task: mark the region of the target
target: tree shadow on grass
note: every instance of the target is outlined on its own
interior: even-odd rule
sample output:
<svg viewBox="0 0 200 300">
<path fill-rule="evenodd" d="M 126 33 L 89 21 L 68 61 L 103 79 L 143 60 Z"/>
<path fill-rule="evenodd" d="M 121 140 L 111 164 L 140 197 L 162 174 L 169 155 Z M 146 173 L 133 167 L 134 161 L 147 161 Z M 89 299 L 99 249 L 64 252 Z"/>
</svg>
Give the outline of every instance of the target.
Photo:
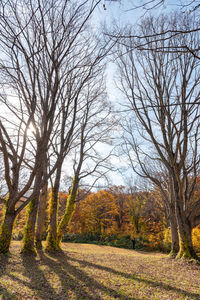
<svg viewBox="0 0 200 300">
<path fill-rule="evenodd" d="M 107 296 L 109 296 L 118 299 L 129 300 L 133 300 L 136 298 L 126 296 L 119 292 L 111 288 L 99 283 L 98 281 L 91 277 L 87 275 L 87 273 L 83 271 L 69 263 L 69 257 L 65 253 L 53 254 L 48 253 L 48 257 L 45 253 L 39 252 L 40 258 L 43 264 L 48 265 L 59 277 L 61 281 L 63 289 L 69 288 L 76 296 L 76 299 L 90 299 L 101 300 L 102 298 L 101 296 L 103 292 Z M 62 298 L 65 299 L 71 299 L 69 298 Z"/>
<path fill-rule="evenodd" d="M 16 299 L 16 296 L 15 295 L 11 293 L 6 289 L 0 285 L 0 300 L 12 300 Z"/>
<path fill-rule="evenodd" d="M 9 257 L 4 256 L 3 259 L 0 255 L 0 276 L 6 274 L 12 279 L 21 283 L 33 291 L 34 295 L 46 300 L 53 299 L 53 300 L 70 299 L 94 299 L 98 300 L 103 299 L 104 296 L 127 300 L 136 299 L 132 297 L 129 297 L 118 291 L 108 286 L 101 283 L 95 279 L 95 275 L 88 275 L 86 271 L 82 270 L 80 267 L 91 268 L 129 279 L 139 283 L 143 283 L 147 285 L 147 287 L 155 287 L 161 290 L 170 292 L 176 292 L 179 296 L 188 297 L 192 299 L 200 299 L 200 294 L 196 293 L 191 293 L 162 282 L 158 282 L 148 279 L 141 278 L 136 275 L 118 271 L 110 267 L 102 266 L 88 261 L 75 258 L 69 256 L 64 252 L 54 255 L 40 251 L 37 258 L 30 256 L 22 256 L 22 258 L 24 269 L 24 275 L 30 279 L 28 282 L 10 273 L 7 269 L 7 265 L 9 262 Z M 0 295 L 3 294 L 5 299 L 15 299 L 15 295 L 13 295 L 0 284 Z M 32 296 L 25 291 L 26 296 Z M 52 285 L 51 279 L 55 280 Z"/>
<path fill-rule="evenodd" d="M 43 271 L 39 268 L 40 263 L 34 256 L 28 255 L 24 255 L 23 253 L 22 257 L 22 261 L 25 271 L 24 270 L 24 275 L 28 277 L 30 280 L 31 284 L 23 283 L 26 285 L 33 290 L 34 290 L 35 294 L 43 299 L 60 299 L 58 294 L 57 294 L 55 290 L 47 280 L 45 276 Z"/>
<path fill-rule="evenodd" d="M 9 262 L 9 255 L 0 254 L 0 276 L 1 277 L 7 273 L 7 270 L 6 269 Z M 14 299 L 14 295 L 8 291 L 5 287 L 4 285 L 3 287 L 3 281 L 0 277 L 0 295 L 0 299 Z"/>
<path fill-rule="evenodd" d="M 5 272 L 7 264 L 9 263 L 9 255 L 5 254 L 7 255 L 3 254 L 0 254 L 0 273 L 1 275 L 4 271 Z"/>
<path fill-rule="evenodd" d="M 168 284 L 166 284 L 162 282 L 158 282 L 147 279 L 144 279 L 137 276 L 133 274 L 123 273 L 125 272 L 118 271 L 109 267 L 107 267 L 96 264 L 83 260 L 73 258 L 66 256 L 66 259 L 76 262 L 85 267 L 90 267 L 98 269 L 104 271 L 106 271 L 115 275 L 118 275 L 124 277 L 124 278 L 133 280 L 139 282 L 144 283 L 152 287 L 154 287 L 159 288 L 164 290 L 169 291 L 175 292 L 182 296 L 188 297 L 192 297 L 192 299 L 200 300 L 200 293 L 191 293 L 179 288 L 177 288 Z"/>
<path fill-rule="evenodd" d="M 0 278 L 0 299 L 12 300 L 17 299 L 23 299 L 25 294 L 25 298 L 29 297 L 30 300 L 32 296 L 38 295 L 42 299 L 57 299 L 61 300 L 59 296 L 46 279 L 44 273 L 39 267 L 39 263 L 34 256 L 28 255 L 21 255 L 22 263 L 24 267 L 20 272 L 16 267 L 16 272 L 11 264 L 8 269 L 6 267 L 9 263 L 9 257 L 4 256 L 4 257 L 0 256 L 0 276 L 6 275 L 6 279 L 3 280 L 8 280 L 9 285 L 13 284 L 13 291 L 11 292 L 4 287 L 6 282 L 2 280 L 2 286 Z M 18 277 L 18 271 L 20 276 L 21 274 L 29 279 L 29 282 Z M 33 295 L 28 292 L 27 289 L 28 288 L 33 291 Z M 20 291 L 16 288 L 19 283 Z M 19 265 L 21 265 L 21 261 L 20 259 Z M 12 259 L 10 264 L 13 263 Z M 24 287 L 26 289 L 23 291 Z M 15 271 L 15 273 L 12 272 Z"/>
<path fill-rule="evenodd" d="M 13 300 L 20 296 L 22 300 L 24 296 L 30 298 L 36 296 L 46 300 L 71 299 L 72 297 L 76 299 L 84 299 L 101 300 L 102 293 L 107 296 L 108 295 L 118 299 L 130 300 L 136 299 L 125 296 L 119 292 L 116 291 L 101 284 L 93 278 L 87 275 L 87 273 L 69 263 L 68 257 L 64 253 L 53 255 L 45 254 L 41 251 L 38 252 L 40 260 L 33 256 L 21 255 L 23 267 L 21 274 L 30 280 L 28 282 L 25 280 L 18 277 L 18 274 L 12 273 L 13 269 L 6 269 L 6 265 L 8 264 L 9 257 L 4 257 L 0 266 L 1 271 L 0 275 L 7 275 L 12 284 L 18 283 L 20 288 L 19 293 L 15 285 L 14 292 L 10 293 L 5 287 L 0 285 L 0 300 L 2 294 L 4 299 Z M 54 288 L 47 278 L 51 272 L 51 279 L 55 276 L 61 288 L 56 287 L 56 281 L 54 281 Z M 27 291 L 28 287 L 32 292 Z M 46 271 L 42 269 L 46 267 Z"/>
<path fill-rule="evenodd" d="M 70 299 L 70 295 L 72 298 L 72 294 L 78 299 L 91 299 L 90 296 L 82 285 L 78 282 L 77 283 L 76 277 L 71 276 L 69 270 L 70 269 L 65 270 L 63 264 L 59 261 L 56 259 L 61 255 L 63 255 L 62 252 L 58 254 L 48 253 L 44 253 L 41 249 L 38 253 L 40 258 L 40 261 L 41 265 L 45 265 L 49 267 L 51 273 L 57 275 L 61 284 L 61 290 L 59 294 L 59 298 L 57 299 Z M 95 299 L 99 299 L 101 298 L 97 298 Z M 91 298 L 94 299 L 96 298 Z"/>
</svg>

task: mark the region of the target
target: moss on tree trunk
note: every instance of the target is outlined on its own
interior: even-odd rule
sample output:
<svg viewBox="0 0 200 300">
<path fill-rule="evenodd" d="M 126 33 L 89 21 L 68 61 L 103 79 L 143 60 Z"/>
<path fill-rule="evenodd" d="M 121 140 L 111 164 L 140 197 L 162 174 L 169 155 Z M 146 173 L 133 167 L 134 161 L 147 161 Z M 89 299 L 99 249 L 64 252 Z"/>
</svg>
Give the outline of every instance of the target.
<svg viewBox="0 0 200 300">
<path fill-rule="evenodd" d="M 186 232 L 179 234 L 179 251 L 176 257 L 176 258 L 191 259 L 198 259 L 198 258 L 194 250 L 191 239 L 191 234 Z"/>
<path fill-rule="evenodd" d="M 52 233 L 53 232 L 49 230 L 48 233 L 46 243 L 45 250 L 49 252 L 53 252 L 61 250 L 60 249 L 59 245 L 57 241 L 57 236 L 56 236 Z"/>
<path fill-rule="evenodd" d="M 57 242 L 57 216 L 58 198 L 58 192 L 57 188 L 54 188 L 50 196 L 49 203 L 49 222 L 47 238 L 45 248 L 46 251 L 52 252 L 60 250 L 59 246 Z"/>
<path fill-rule="evenodd" d="M 59 246 L 62 240 L 63 232 L 65 228 L 69 223 L 72 217 L 75 210 L 75 205 L 76 205 L 75 201 L 76 199 L 76 195 L 71 195 L 71 194 L 68 196 L 67 203 L 64 215 L 61 220 L 58 227 L 57 234 L 57 239 Z"/>
<path fill-rule="evenodd" d="M 10 243 L 11 243 L 12 234 L 13 226 L 15 218 L 15 214 L 14 211 L 12 212 L 9 211 L 7 207 L 7 203 L 6 203 L 4 208 L 4 212 L 3 219 L 2 223 L 0 227 L 0 253 L 5 254 L 9 252 Z"/>
<path fill-rule="evenodd" d="M 66 227 L 69 223 L 72 217 L 75 210 L 76 202 L 76 197 L 78 192 L 78 188 L 79 180 L 78 175 L 75 175 L 73 180 L 73 184 L 71 189 L 70 194 L 67 199 L 67 201 L 64 215 L 61 220 L 58 226 L 57 235 L 57 242 L 59 246 L 62 240 L 63 232 Z"/>
<path fill-rule="evenodd" d="M 62 165 L 62 158 L 59 162 L 57 169 L 56 176 L 53 188 L 52 187 L 52 192 L 50 196 L 49 203 L 49 221 L 47 238 L 45 248 L 46 251 L 48 251 L 52 252 L 60 250 L 59 246 L 57 242 L 57 224 L 58 204 L 58 195 L 60 184 L 61 173 Z"/>
<path fill-rule="evenodd" d="M 38 203 L 38 199 L 33 199 L 28 205 L 26 210 L 27 214 L 26 224 L 24 230 L 24 237 L 23 237 L 21 253 L 26 254 L 34 255 L 36 254 L 35 245 L 35 226 L 37 211 Z"/>
<path fill-rule="evenodd" d="M 189 259 L 198 259 L 198 258 L 194 250 L 192 242 L 192 229 L 189 223 L 185 220 L 183 221 L 179 215 L 178 220 L 179 238 L 179 251 L 176 257 L 176 258 Z"/>
</svg>

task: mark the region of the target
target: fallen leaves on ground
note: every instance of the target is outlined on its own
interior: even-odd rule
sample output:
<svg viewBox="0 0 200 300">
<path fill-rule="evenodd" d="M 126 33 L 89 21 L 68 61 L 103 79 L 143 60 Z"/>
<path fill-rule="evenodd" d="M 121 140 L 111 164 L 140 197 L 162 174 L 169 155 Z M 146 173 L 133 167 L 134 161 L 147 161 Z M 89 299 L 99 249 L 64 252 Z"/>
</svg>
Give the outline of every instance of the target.
<svg viewBox="0 0 200 300">
<path fill-rule="evenodd" d="M 169 259 L 166 254 L 154 253 L 148 253 L 97 245 L 64 243 L 62 246 L 63 252 L 58 254 L 51 254 L 40 251 L 36 257 L 26 256 L 20 255 L 20 242 L 13 242 L 10 256 L 0 255 L 0 299 L 46 299 L 60 300 L 65 299 L 109 299 L 163 299 L 200 299 L 200 266 L 179 260 Z"/>
</svg>

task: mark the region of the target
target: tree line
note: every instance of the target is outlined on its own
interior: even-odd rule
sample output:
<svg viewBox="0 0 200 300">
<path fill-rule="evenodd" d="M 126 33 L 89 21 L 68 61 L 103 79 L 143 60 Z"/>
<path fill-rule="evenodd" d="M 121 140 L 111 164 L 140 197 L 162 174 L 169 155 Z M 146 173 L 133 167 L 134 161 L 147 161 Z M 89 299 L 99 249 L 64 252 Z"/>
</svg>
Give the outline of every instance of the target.
<svg viewBox="0 0 200 300">
<path fill-rule="evenodd" d="M 158 189 L 142 191 L 138 190 L 137 187 L 131 187 L 128 189 L 122 186 L 113 186 L 108 189 L 95 192 L 80 189 L 76 199 L 73 216 L 63 231 L 62 242 L 95 243 L 106 245 L 110 245 L 132 249 L 148 250 L 153 251 L 157 250 L 166 252 L 170 250 L 172 241 L 171 240 L 170 222 L 167 218 L 161 195 Z M 26 223 L 26 212 L 24 209 L 17 217 L 13 230 L 13 239 L 18 240 L 23 239 L 24 231 L 24 227 Z M 62 224 L 65 213 L 67 200 L 69 196 L 69 192 L 59 192 L 58 224 Z M 48 204 L 52 193 L 50 189 L 48 192 L 47 201 L 44 212 L 44 222 L 41 234 L 41 240 L 46 240 L 48 227 Z M 192 239 L 195 251 L 199 252 L 200 248 L 200 229 L 198 225 L 192 231 Z M 199 185 L 193 197 L 199 197 Z M 0 213 L 0 221 L 2 217 L 2 213 Z M 41 248 L 41 245 L 37 245 L 37 248 Z"/>
</svg>

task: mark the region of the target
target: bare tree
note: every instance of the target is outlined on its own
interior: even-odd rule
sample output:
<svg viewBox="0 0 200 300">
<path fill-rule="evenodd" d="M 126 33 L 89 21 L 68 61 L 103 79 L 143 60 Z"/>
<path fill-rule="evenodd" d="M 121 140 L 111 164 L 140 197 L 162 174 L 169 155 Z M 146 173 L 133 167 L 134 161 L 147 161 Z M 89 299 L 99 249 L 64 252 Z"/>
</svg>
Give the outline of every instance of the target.
<svg viewBox="0 0 200 300">
<path fill-rule="evenodd" d="M 161 198 L 165 216 L 167 220 L 171 230 L 171 249 L 170 256 L 172 257 L 176 256 L 179 250 L 179 240 L 177 222 L 176 220 L 175 209 L 174 192 L 171 175 L 165 167 L 161 162 L 160 159 L 153 156 L 149 157 L 149 153 L 143 149 L 141 145 L 135 140 L 134 135 L 135 130 L 131 125 L 132 121 L 129 121 L 129 125 L 127 122 L 123 127 L 124 133 L 123 137 L 123 141 L 121 145 L 121 149 L 123 153 L 127 157 L 129 162 L 129 166 L 132 170 L 135 173 L 141 178 L 145 180 L 150 182 L 153 189 L 159 191 Z"/>
<path fill-rule="evenodd" d="M 161 6 L 165 3 L 165 0 L 149 0 L 145 1 L 142 1 L 142 4 L 141 1 L 129 1 L 130 3 L 130 8 L 125 11 L 132 11 L 137 10 L 142 8 L 146 12 L 150 11 Z"/>
<path fill-rule="evenodd" d="M 164 4 L 165 2 L 165 0 L 150 0 L 142 1 L 142 4 L 141 1 L 129 0 L 128 2 L 127 0 L 125 4 L 129 6 L 130 7 L 126 9 L 125 12 L 130 11 L 132 11 L 137 10 L 142 8 L 146 12 L 147 12 L 155 8 L 157 8 Z M 122 3 L 126 1 L 121 0 L 104 0 L 103 7 L 105 11 L 106 9 L 106 5 L 107 3 L 112 4 L 110 3 L 115 2 Z"/>
<path fill-rule="evenodd" d="M 166 24 L 163 24 L 163 27 L 157 27 L 156 21 L 153 16 L 154 14 L 154 8 L 161 7 L 165 4 L 167 8 L 170 8 L 168 1 L 150 1 L 152 0 L 146 2 L 137 4 L 136 0 L 128 11 L 133 11 L 138 9 L 142 9 L 145 13 L 140 18 L 139 24 L 144 24 L 150 22 L 154 22 L 154 27 L 151 32 L 145 31 L 139 31 L 135 23 L 135 30 L 133 30 L 133 26 L 129 24 L 125 24 L 118 26 L 116 21 L 114 26 L 111 28 L 105 30 L 105 35 L 110 37 L 110 39 L 115 40 L 120 44 L 126 45 L 127 49 L 130 48 L 130 50 L 135 48 L 148 50 L 148 48 L 157 47 L 157 51 L 185 52 L 189 52 L 195 56 L 196 58 L 200 59 L 199 50 L 200 50 L 198 42 L 196 45 L 187 44 L 187 38 L 184 40 L 180 38 L 179 43 L 166 44 L 160 47 L 157 43 L 159 41 L 172 39 L 177 36 L 185 34 L 189 38 L 190 34 L 200 31 L 200 27 L 198 15 L 200 7 L 198 1 L 190 1 L 185 3 L 180 1 L 173 4 L 177 6 L 175 12 L 173 5 L 173 9 L 170 13 L 170 15 L 174 15 L 174 20 L 170 27 Z M 175 15 L 179 15 L 182 14 L 182 23 L 177 21 L 177 16 Z M 130 45 L 129 40 L 130 38 L 134 38 L 136 42 Z M 187 20 L 192 19 L 192 27 L 191 24 L 191 20 L 189 21 Z M 149 21 L 146 20 L 148 15 Z"/>
<path fill-rule="evenodd" d="M 77 134 L 77 127 L 81 121 L 80 116 L 81 110 L 84 110 L 84 90 L 90 81 L 94 81 L 103 68 L 102 61 L 107 55 L 112 47 L 112 44 L 101 45 L 101 41 L 95 37 L 90 31 L 85 28 L 81 32 L 81 36 L 78 38 L 70 54 L 70 64 L 65 66 L 65 76 L 61 81 L 60 100 L 59 113 L 57 119 L 57 125 L 53 131 L 55 134 L 51 146 L 56 158 L 56 166 L 54 182 L 52 188 L 52 192 L 49 205 L 49 222 L 46 249 L 51 250 L 58 250 L 56 237 L 57 231 L 57 217 L 58 195 L 63 162 L 71 147 L 71 145 Z M 34 237 L 32 233 L 27 238 L 25 233 L 25 238 L 29 244 L 30 237 Z M 28 212 L 30 214 L 36 214 L 36 209 Z M 37 245 L 41 245 L 41 242 L 37 241 Z M 31 218 L 29 222 L 33 222 Z"/>
<path fill-rule="evenodd" d="M 74 58 L 74 53 L 79 53 L 84 41 L 84 31 L 91 15 L 100 1 L 91 1 L 77 2 L 56 0 L 47 3 L 39 0 L 28 2 L 24 0 L 17 1 L 9 0 L 0 2 L 0 46 L 2 53 L 0 64 L 1 78 L 1 103 L 3 112 L 0 124 L 0 137 L 1 149 L 4 158 L 5 176 L 8 192 L 4 217 L 0 233 L 0 252 L 4 253 L 8 251 L 12 232 L 13 223 L 16 215 L 32 200 L 32 212 L 27 233 L 34 233 L 39 194 L 42 187 L 47 181 L 43 173 L 43 168 L 46 152 L 51 149 L 54 136 L 53 128 L 56 127 L 61 104 L 60 95 L 70 72 L 70 67 Z M 21 172 L 25 167 L 28 173 L 22 188 L 19 183 Z M 30 243 L 24 245 L 24 250 L 32 251 L 34 244 L 33 238 Z M 31 140 L 28 134 L 31 123 L 34 129 L 34 134 Z M 48 177 L 55 171 L 57 161 L 46 176 Z M 8 118 L 4 118 L 4 111 L 8 113 Z M 33 190 L 27 195 L 31 188 Z M 26 195 L 27 199 L 22 201 Z"/>
<path fill-rule="evenodd" d="M 145 171 L 145 162 L 144 158 L 147 157 L 151 160 L 160 160 L 169 173 L 172 180 L 174 199 L 173 198 L 180 239 L 178 257 L 196 257 L 195 253 L 193 249 L 191 236 L 192 224 L 200 205 L 199 201 L 193 203 L 193 194 L 199 169 L 200 158 L 198 152 L 199 142 L 199 92 L 198 85 L 200 80 L 199 61 L 190 53 L 178 53 L 161 51 L 157 51 L 157 46 L 160 48 L 173 47 L 185 41 L 193 47 L 198 43 L 198 33 L 193 33 L 189 36 L 181 35 L 165 40 L 156 41 L 147 51 L 130 51 L 131 47 L 134 43 L 133 39 L 129 40 L 130 47 L 125 47 L 126 55 L 121 55 L 123 50 L 119 49 L 118 56 L 118 64 L 120 75 L 120 88 L 127 100 L 127 110 L 133 114 L 135 118 L 135 126 L 137 133 L 133 138 L 136 156 L 136 161 L 140 160 Z M 154 26 L 155 22 L 147 22 L 148 27 L 140 25 L 141 35 L 145 36 L 147 32 L 150 34 L 154 31 Z M 166 17 L 162 17 L 155 20 L 161 31 L 166 24 L 170 27 L 172 20 Z M 183 21 L 181 16 L 175 22 Z M 153 39 L 156 37 L 152 36 L 146 39 Z"/>
<path fill-rule="evenodd" d="M 114 125 L 111 114 L 111 110 L 105 99 L 107 97 L 104 91 L 105 87 L 103 82 L 102 73 L 103 69 L 98 65 L 94 64 L 92 73 L 90 70 L 91 77 L 89 77 L 82 89 L 80 95 L 80 101 L 78 101 L 78 116 L 77 118 L 78 128 L 76 128 L 76 133 L 74 137 L 73 146 L 69 154 L 70 160 L 72 156 L 74 161 L 73 168 L 73 181 L 71 190 L 66 205 L 66 209 L 61 221 L 57 226 L 57 221 L 55 216 L 57 215 L 57 205 L 53 205 L 56 199 L 52 197 L 50 204 L 51 211 L 50 216 L 50 222 L 48 232 L 46 248 L 48 251 L 57 250 L 60 248 L 60 244 L 62 237 L 63 231 L 69 222 L 73 214 L 75 208 L 77 192 L 81 181 L 90 176 L 97 177 L 94 179 L 95 183 L 98 179 L 103 177 L 109 168 L 107 161 L 110 155 L 107 152 L 100 154 L 97 148 L 101 146 L 109 140 L 110 141 L 109 133 Z"/>
</svg>

